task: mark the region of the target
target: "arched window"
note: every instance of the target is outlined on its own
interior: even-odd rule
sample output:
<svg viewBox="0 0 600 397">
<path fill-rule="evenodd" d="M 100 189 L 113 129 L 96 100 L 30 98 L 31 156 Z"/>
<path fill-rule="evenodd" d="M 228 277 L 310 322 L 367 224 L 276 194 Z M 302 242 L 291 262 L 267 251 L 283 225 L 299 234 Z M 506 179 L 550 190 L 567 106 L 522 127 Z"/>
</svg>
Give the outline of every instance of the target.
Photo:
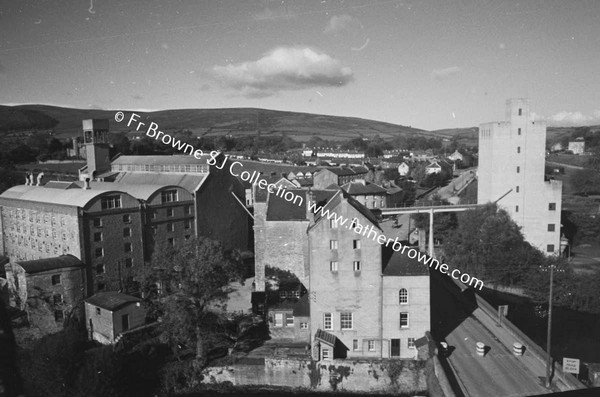
<svg viewBox="0 0 600 397">
<path fill-rule="evenodd" d="M 403 288 L 399 290 L 399 303 L 402 304 L 408 304 L 408 291 L 405 289 Z"/>
</svg>

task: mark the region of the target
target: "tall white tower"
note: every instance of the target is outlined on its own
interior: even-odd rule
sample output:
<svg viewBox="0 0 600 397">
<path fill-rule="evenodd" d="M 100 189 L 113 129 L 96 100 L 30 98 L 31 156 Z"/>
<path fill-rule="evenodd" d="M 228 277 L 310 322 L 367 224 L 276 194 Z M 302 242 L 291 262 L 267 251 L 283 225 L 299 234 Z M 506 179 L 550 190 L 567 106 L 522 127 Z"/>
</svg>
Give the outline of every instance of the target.
<svg viewBox="0 0 600 397">
<path fill-rule="evenodd" d="M 505 209 L 522 229 L 525 239 L 534 246 L 549 255 L 560 254 L 562 182 L 555 180 L 545 180 L 545 158 L 546 126 L 544 121 L 534 121 L 531 116 L 528 99 L 511 99 L 506 101 L 506 121 L 480 124 L 479 132 L 478 204 L 482 204 L 502 199 L 497 203 Z"/>
<path fill-rule="evenodd" d="M 87 170 L 83 173 L 80 172 L 80 179 L 84 180 L 87 178 L 93 180 L 99 175 L 110 170 L 109 140 L 108 139 L 109 123 L 108 119 L 88 119 L 82 121 L 83 128 L 84 142 L 86 150 Z"/>
</svg>

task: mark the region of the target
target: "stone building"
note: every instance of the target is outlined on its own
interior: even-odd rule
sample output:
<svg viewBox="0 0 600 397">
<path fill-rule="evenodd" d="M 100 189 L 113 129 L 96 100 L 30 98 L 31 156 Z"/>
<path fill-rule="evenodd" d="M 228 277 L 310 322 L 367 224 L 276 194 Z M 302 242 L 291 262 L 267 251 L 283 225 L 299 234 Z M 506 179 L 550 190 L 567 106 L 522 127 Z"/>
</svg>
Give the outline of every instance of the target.
<svg viewBox="0 0 600 397">
<path fill-rule="evenodd" d="M 30 325 L 40 328 L 45 332 L 55 332 L 62 329 L 62 323 L 66 316 L 85 298 L 85 281 L 84 264 L 73 255 L 62 255 L 55 257 L 34 260 L 13 262 L 5 265 L 5 271 L 11 298 L 11 305 L 27 312 Z"/>
<path fill-rule="evenodd" d="M 327 167 L 313 174 L 313 187 L 316 189 L 324 189 L 333 184 L 340 186 L 355 180 L 364 178 L 368 172 L 368 169 L 364 167 L 358 167 L 354 168 L 348 167 Z"/>
<path fill-rule="evenodd" d="M 364 179 L 357 179 L 342 186 L 342 188 L 351 196 L 366 207 L 371 209 L 380 208 L 387 208 L 387 197 L 388 193 L 387 190 L 373 183 L 365 181 Z"/>
<path fill-rule="evenodd" d="M 141 326 L 145 324 L 146 310 L 142 307 L 140 298 L 135 297 L 117 292 L 101 292 L 90 297 L 85 300 L 85 310 L 86 326 L 91 340 L 95 340 L 103 344 L 111 344 L 117 342 L 119 338 L 123 333 Z"/>
<path fill-rule="evenodd" d="M 545 180 L 545 158 L 546 126 L 544 121 L 534 120 L 530 113 L 529 102 L 525 99 L 511 99 L 506 102 L 506 121 L 480 124 L 479 131 L 478 203 L 496 202 L 510 214 L 512 218 L 522 229 L 525 239 L 534 246 L 549 255 L 555 255 L 560 253 L 562 195 L 562 182 L 557 180 Z"/>
<path fill-rule="evenodd" d="M 391 248 L 380 244 L 386 241 L 375 218 L 368 209 L 344 192 L 340 191 L 328 201 L 325 209 L 335 213 L 348 221 L 343 224 L 316 214 L 308 229 L 310 264 L 310 287 L 309 291 L 311 322 L 310 327 L 317 349 L 313 350 L 315 359 L 350 358 L 354 357 L 371 358 L 386 358 L 390 357 L 409 358 L 417 357 L 413 342 L 430 330 L 429 309 L 429 279 L 427 268 L 422 265 L 420 270 L 410 262 L 408 257 L 397 252 L 392 255 Z"/>
<path fill-rule="evenodd" d="M 583 137 L 579 137 L 573 141 L 569 141 L 568 144 L 568 150 L 575 154 L 579 155 L 585 153 L 585 141 Z"/>
</svg>

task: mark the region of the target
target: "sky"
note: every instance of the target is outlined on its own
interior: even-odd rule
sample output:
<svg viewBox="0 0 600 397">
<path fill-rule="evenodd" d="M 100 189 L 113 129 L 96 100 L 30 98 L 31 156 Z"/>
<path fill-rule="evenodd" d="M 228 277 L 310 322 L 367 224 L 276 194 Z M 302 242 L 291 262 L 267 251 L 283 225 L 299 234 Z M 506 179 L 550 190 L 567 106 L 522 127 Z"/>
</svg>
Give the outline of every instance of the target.
<svg viewBox="0 0 600 397">
<path fill-rule="evenodd" d="M 536 116 L 555 126 L 600 124 L 600 1 L 554 0 L 507 1 L 503 0 L 452 0 L 442 1 L 356 0 L 272 1 L 266 0 L 158 1 L 64 0 L 60 1 L 0 0 L 0 105 L 35 103 L 90 109 L 141 110 L 248 107 L 366 118 L 430 130 L 476 126 L 485 122 L 502 120 L 507 98 L 528 97 Z"/>
</svg>

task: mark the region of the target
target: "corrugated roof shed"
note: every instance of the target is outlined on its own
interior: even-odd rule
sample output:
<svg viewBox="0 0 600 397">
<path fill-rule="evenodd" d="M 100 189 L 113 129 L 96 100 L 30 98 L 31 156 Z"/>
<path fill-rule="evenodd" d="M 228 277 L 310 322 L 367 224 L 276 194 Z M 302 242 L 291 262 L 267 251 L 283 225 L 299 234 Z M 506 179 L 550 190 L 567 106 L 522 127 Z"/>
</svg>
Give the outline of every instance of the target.
<svg viewBox="0 0 600 397">
<path fill-rule="evenodd" d="M 84 267 L 85 265 L 79 259 L 72 255 L 68 254 L 56 257 L 25 261 L 19 261 L 15 263 L 19 264 L 24 269 L 26 273 L 31 274 L 71 267 Z"/>
<path fill-rule="evenodd" d="M 85 298 L 85 302 L 98 307 L 111 311 L 115 311 L 127 305 L 143 301 L 139 298 L 118 292 L 100 292 L 86 299 Z"/>
</svg>

